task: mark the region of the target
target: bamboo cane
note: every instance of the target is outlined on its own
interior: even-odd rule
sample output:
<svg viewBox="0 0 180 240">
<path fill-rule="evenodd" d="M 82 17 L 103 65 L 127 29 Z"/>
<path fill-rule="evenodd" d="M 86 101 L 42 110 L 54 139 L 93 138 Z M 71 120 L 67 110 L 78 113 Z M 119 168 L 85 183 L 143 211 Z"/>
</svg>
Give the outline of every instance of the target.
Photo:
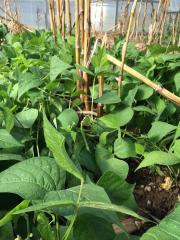
<svg viewBox="0 0 180 240">
<path fill-rule="evenodd" d="M 144 83 L 155 90 L 156 92 L 165 97 L 171 101 L 177 104 L 178 105 L 180 105 L 180 97 L 177 96 L 166 89 L 160 86 L 138 72 L 125 64 L 124 65 L 124 71 L 125 71 Z M 122 62 L 115 58 L 110 55 L 107 55 L 107 59 L 112 63 L 117 66 L 120 67 L 122 66 Z"/>
<path fill-rule="evenodd" d="M 132 23 L 132 29 L 130 34 L 129 39 L 133 39 L 134 34 L 135 32 L 137 21 L 137 15 L 135 10 L 134 15 L 133 21 L 134 20 Z"/>
<path fill-rule="evenodd" d="M 162 44 L 164 30 L 166 18 L 168 10 L 170 4 L 170 0 L 167 0 L 165 8 L 164 18 L 163 19 L 161 28 L 160 33 L 160 44 Z"/>
<path fill-rule="evenodd" d="M 18 25 L 23 29 L 30 32 L 34 32 L 32 31 L 34 30 L 25 25 L 21 23 L 15 19 L 7 12 L 6 13 L 8 18 L 9 16 L 9 19 L 6 18 L 1 16 L 0 18 L 6 21 L 12 21 Z M 5 11 L 0 5 L 0 10 L 5 13 Z"/>
<path fill-rule="evenodd" d="M 128 13 L 130 2 L 130 0 L 128 0 L 126 6 L 125 7 L 124 14 L 124 18 L 122 30 L 122 34 L 123 36 L 126 32 L 128 21 L 127 22 L 128 17 Z"/>
<path fill-rule="evenodd" d="M 79 0 L 75 0 L 75 50 L 76 64 L 80 64 L 80 33 L 79 29 L 80 31 L 79 26 Z M 80 84 L 80 80 L 78 80 L 77 83 L 77 90 L 80 90 L 81 88 Z M 77 72 L 80 76 L 79 70 L 77 70 Z"/>
<path fill-rule="evenodd" d="M 166 9 L 167 1 L 169 0 L 164 0 L 164 3 L 162 0 L 161 9 L 162 7 L 162 11 L 161 15 L 160 15 L 158 20 L 157 23 L 155 37 L 155 42 L 158 42 L 161 30 L 161 28 L 163 21 Z"/>
<path fill-rule="evenodd" d="M 89 51 L 90 43 L 90 2 L 91 2 L 90 0 L 86 0 L 85 3 L 85 7 L 84 24 L 84 64 L 86 67 L 88 60 Z M 84 72 L 83 73 L 84 85 L 84 89 L 85 97 L 84 95 L 85 110 L 88 111 L 90 110 L 89 97 L 88 98 L 89 90 L 89 81 L 88 74 Z"/>
<path fill-rule="evenodd" d="M 7 0 L 4 0 L 4 12 L 5 22 L 7 25 Z"/>
<path fill-rule="evenodd" d="M 61 0 L 61 17 L 60 15 L 61 19 L 61 23 L 62 25 L 61 26 L 61 30 L 62 38 L 64 41 L 65 35 L 65 0 Z"/>
<path fill-rule="evenodd" d="M 56 0 L 56 23 L 59 30 L 61 33 L 61 19 L 60 14 L 61 8 L 61 4 L 60 0 Z"/>
<path fill-rule="evenodd" d="M 84 0 L 79 0 L 79 4 L 80 18 L 80 26 L 81 40 L 81 54 L 83 58 L 84 43 Z"/>
<path fill-rule="evenodd" d="M 140 4 L 138 14 L 136 24 L 136 28 L 135 39 L 137 40 L 138 39 L 139 25 L 139 20 L 142 7 L 142 0 L 140 2 Z"/>
<path fill-rule="evenodd" d="M 175 44 L 179 29 L 178 29 L 180 25 L 180 12 L 178 12 L 177 15 L 176 19 L 175 28 L 174 37 L 173 44 Z"/>
<path fill-rule="evenodd" d="M 148 0 L 145 1 L 144 11 L 142 25 L 142 38 L 144 38 L 145 32 L 145 24 L 147 12 L 147 8 Z"/>
<path fill-rule="evenodd" d="M 133 21 L 134 16 L 137 3 L 137 0 L 134 0 L 133 5 L 131 11 L 129 23 L 128 29 L 127 31 L 125 43 L 123 44 L 122 53 L 122 66 L 119 68 L 121 68 L 120 71 L 121 69 L 121 74 L 119 78 L 118 85 L 118 94 L 120 97 L 121 93 L 121 85 L 123 78 L 123 72 L 125 60 L 127 48 L 129 40 L 131 28 Z"/>
<path fill-rule="evenodd" d="M 153 0 L 152 2 L 152 20 L 151 29 L 149 30 L 148 37 L 147 45 L 150 45 L 153 39 L 153 36 L 156 24 L 157 12 L 158 11 L 154 9 Z"/>
<path fill-rule="evenodd" d="M 49 10 L 50 22 L 51 30 L 53 33 L 54 38 L 56 41 L 56 28 L 54 18 L 54 0 L 49 0 Z"/>
<path fill-rule="evenodd" d="M 103 35 L 103 0 L 101 0 L 101 7 L 100 20 L 100 27 L 101 39 Z"/>
<path fill-rule="evenodd" d="M 65 0 L 65 4 L 66 16 L 66 31 L 67 35 L 70 35 L 71 33 L 71 19 L 70 8 L 70 4 L 69 0 Z"/>
<path fill-rule="evenodd" d="M 104 79 L 104 76 L 102 75 L 98 77 L 99 89 L 99 96 L 100 98 L 103 94 Z M 97 113 L 98 117 L 101 117 L 103 113 L 103 108 L 102 104 L 98 104 L 97 109 Z"/>
</svg>

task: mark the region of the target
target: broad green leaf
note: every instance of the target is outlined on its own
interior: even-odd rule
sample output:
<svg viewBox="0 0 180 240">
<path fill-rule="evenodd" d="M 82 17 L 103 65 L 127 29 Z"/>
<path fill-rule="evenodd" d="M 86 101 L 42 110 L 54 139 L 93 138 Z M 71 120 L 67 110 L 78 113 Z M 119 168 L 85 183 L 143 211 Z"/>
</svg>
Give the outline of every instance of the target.
<svg viewBox="0 0 180 240">
<path fill-rule="evenodd" d="M 41 78 L 40 80 L 36 75 L 35 75 L 31 73 L 25 72 L 27 73 L 21 73 L 19 77 L 18 90 L 18 98 L 19 98 L 31 89 L 36 88 L 42 84 Z"/>
<path fill-rule="evenodd" d="M 169 61 L 180 59 L 180 57 L 179 53 L 175 54 L 163 54 L 162 53 L 161 58 L 164 62 Z"/>
<path fill-rule="evenodd" d="M 46 144 L 53 154 L 55 159 L 59 166 L 76 177 L 82 181 L 83 178 L 81 174 L 75 165 L 71 160 L 66 151 L 65 146 L 65 137 L 59 132 L 54 128 L 48 120 L 45 114 L 44 114 L 43 118 L 44 122 L 44 133 Z"/>
<path fill-rule="evenodd" d="M 23 145 L 16 140 L 8 131 L 4 129 L 0 129 L 0 148 L 11 148 L 18 147 L 22 147 Z"/>
<path fill-rule="evenodd" d="M 20 161 L 24 160 L 24 159 L 21 155 L 5 153 L 4 154 L 0 154 L 0 161 L 6 161 L 7 159 L 7 161 L 11 160 Z"/>
<path fill-rule="evenodd" d="M 102 173 L 104 173 L 108 171 L 111 171 L 115 173 L 121 177 L 123 179 L 125 179 L 127 177 L 129 169 L 128 164 L 124 161 L 118 159 L 113 156 L 104 146 L 98 145 L 97 144 L 96 149 L 95 156 L 97 164 L 100 169 Z"/>
<path fill-rule="evenodd" d="M 145 112 L 149 113 L 153 115 L 155 115 L 154 111 L 149 108 L 150 107 L 145 106 L 141 105 L 143 106 L 137 106 L 133 108 L 134 111 L 141 112 Z"/>
<path fill-rule="evenodd" d="M 87 67 L 83 66 L 84 65 L 75 64 L 76 67 L 83 72 L 88 73 L 90 75 L 94 76 L 94 73 L 90 71 Z"/>
<path fill-rule="evenodd" d="M 102 97 L 99 98 L 94 101 L 95 103 L 108 104 L 115 104 L 121 102 L 121 100 L 117 93 L 117 91 L 113 91 L 109 92 L 105 92 Z"/>
<path fill-rule="evenodd" d="M 128 139 L 118 138 L 114 143 L 114 154 L 118 157 L 122 159 L 128 158 L 130 157 L 134 157 L 136 156 L 135 145 L 130 139 Z"/>
<path fill-rule="evenodd" d="M 3 110 L 4 114 L 4 118 L 6 129 L 10 132 L 14 125 L 14 117 L 12 113 L 8 108 L 4 108 Z"/>
<path fill-rule="evenodd" d="M 124 206 L 119 206 L 114 204 L 108 203 L 98 202 L 92 201 L 94 202 L 89 201 L 85 202 L 85 201 L 81 202 L 80 201 L 79 207 L 82 208 L 91 208 L 104 210 L 112 212 L 122 213 L 128 215 L 132 216 L 136 218 L 144 220 L 142 219 L 144 218 L 140 216 L 133 211 L 128 208 Z"/>
<path fill-rule="evenodd" d="M 129 90 L 128 93 L 128 95 L 126 91 L 125 91 L 124 95 L 125 93 L 125 97 L 123 101 L 124 103 L 130 106 L 132 106 L 133 102 L 135 101 L 135 97 L 137 93 L 138 89 L 138 86 L 133 87 L 135 88 Z M 122 91 L 124 91 L 123 89 Z"/>
<path fill-rule="evenodd" d="M 143 235 L 140 239 L 141 240 L 180 240 L 180 205 L 178 205 L 174 210 L 174 211 L 167 216 L 156 226 L 151 228 L 145 233 Z"/>
<path fill-rule="evenodd" d="M 102 116 L 104 117 L 99 118 L 107 127 L 111 128 L 116 129 L 127 124 L 132 118 L 133 116 L 133 112 L 132 108 L 128 107 L 125 107 L 120 110 L 114 113 L 112 113 Z"/>
<path fill-rule="evenodd" d="M 154 165 L 156 164 L 161 165 L 173 165 L 178 164 L 180 163 L 180 159 L 175 156 L 175 154 L 165 152 L 161 151 L 155 151 L 148 153 L 145 158 L 140 164 L 136 170 L 138 170 L 138 169 Z"/>
<path fill-rule="evenodd" d="M 74 207 L 76 206 L 79 194 L 80 189 L 80 185 L 75 187 L 64 190 L 56 191 L 52 191 L 46 194 L 43 202 L 37 203 L 33 206 L 27 208 L 17 213 L 23 213 L 31 211 L 41 210 L 51 208 L 56 212 L 58 212 L 61 216 L 65 216 L 72 215 L 74 212 Z M 94 184 L 84 184 L 81 195 L 80 201 L 97 201 L 106 203 L 110 203 L 109 197 L 108 196 L 102 187 L 98 186 Z M 83 210 L 83 213 L 87 213 L 91 212 L 91 214 L 98 216 L 100 216 L 106 219 L 107 218 L 107 214 L 103 213 L 103 211 L 98 212 L 100 211 L 95 210 L 94 212 L 92 211 L 87 210 L 87 211 Z M 118 221 L 118 219 L 116 215 L 112 214 L 109 215 L 110 220 L 112 223 Z"/>
<path fill-rule="evenodd" d="M 74 201 L 66 199 L 64 200 L 55 200 L 44 202 L 37 203 L 27 208 L 14 212 L 15 216 L 17 214 L 23 214 L 29 212 L 34 212 L 47 209 L 56 208 L 72 207 L 73 205 L 75 208 L 75 204 Z"/>
<path fill-rule="evenodd" d="M 114 212 L 118 212 L 136 217 L 142 219 L 140 216 L 133 211 L 123 206 L 119 206 L 112 204 L 111 203 L 108 196 L 102 187 L 98 186 L 94 184 L 85 184 L 82 191 L 80 202 L 78 205 L 79 209 L 79 214 L 87 213 L 90 213 L 94 215 L 99 217 L 100 216 L 106 219 L 108 219 L 108 215 L 109 217 L 109 221 L 113 223 L 119 222 L 119 221 L 116 215 L 106 212 L 107 211 Z M 77 200 L 79 192 L 80 186 L 60 191 L 53 191 L 46 194 L 44 201 L 36 204 L 25 209 L 16 212 L 15 214 L 17 214 L 34 211 L 52 208 L 76 206 L 77 204 Z M 98 212 L 98 208 L 100 210 L 106 210 Z M 92 211 L 89 212 L 89 207 Z"/>
<path fill-rule="evenodd" d="M 153 121 L 152 126 L 148 133 L 148 138 L 152 141 L 156 143 L 160 141 L 163 138 L 176 129 L 177 127 L 173 125 L 169 124 L 165 122 L 157 121 L 158 122 L 154 122 Z"/>
<path fill-rule="evenodd" d="M 46 157 L 38 157 L 36 158 L 32 158 L 18 163 L 12 166 L 6 170 L 0 173 L 0 192 L 7 192 L 17 194 L 25 199 L 39 199 L 43 198 L 45 194 L 49 191 L 56 190 L 60 190 L 64 186 L 65 178 L 65 172 L 61 170 L 54 160 L 54 159 Z"/>
<path fill-rule="evenodd" d="M 132 199 L 133 199 L 133 195 L 134 186 L 126 182 L 125 180 L 115 173 L 111 171 L 107 171 L 109 172 L 105 172 L 98 181 L 98 185 L 104 188 L 113 203 L 120 205 L 124 205 L 128 204 L 129 206 L 128 201 Z M 132 200 L 130 204 L 131 206 L 131 203 L 134 207 L 136 201 Z"/>
<path fill-rule="evenodd" d="M 136 98 L 138 101 L 141 100 L 145 100 L 149 98 L 151 95 L 152 97 L 153 91 L 153 89 L 148 86 L 147 86 L 143 84 L 144 85 L 140 85 L 137 92 L 136 97 Z"/>
<path fill-rule="evenodd" d="M 79 216 L 78 216 L 73 229 L 74 236 L 79 240 L 101 240 L 99 239 L 108 240 L 112 240 L 115 236 L 112 226 L 108 221 L 102 218 L 98 217 L 94 217 L 93 215 L 89 214 L 84 214 Z"/>
<path fill-rule="evenodd" d="M 52 81 L 56 79 L 58 75 L 63 73 L 65 71 L 71 68 L 71 65 L 68 64 L 59 59 L 59 57 L 58 56 L 54 56 L 51 58 L 50 67 L 50 80 Z"/>
<path fill-rule="evenodd" d="M 178 158 L 180 159 L 180 139 L 179 139 L 177 140 L 176 140 L 172 148 L 173 152 L 174 150 L 174 155 Z"/>
<path fill-rule="evenodd" d="M 138 143 L 135 143 L 135 149 L 136 153 L 140 155 L 144 155 L 145 149 L 145 148 L 142 144 Z"/>
<path fill-rule="evenodd" d="M 49 222 L 49 220 L 44 213 L 39 213 L 37 216 L 37 229 L 40 233 L 41 237 L 45 240 L 56 240 L 56 237 L 55 230 L 53 230 Z"/>
<path fill-rule="evenodd" d="M 180 121 L 179 123 L 176 130 L 174 138 L 173 142 L 174 141 L 180 137 Z"/>
<path fill-rule="evenodd" d="M 177 72 L 174 77 L 174 79 L 176 90 L 179 94 L 180 90 L 180 72 Z"/>
<path fill-rule="evenodd" d="M 24 110 L 20 112 L 15 115 L 16 122 L 16 126 L 24 128 L 31 128 L 34 123 L 36 120 L 38 116 L 38 110 L 33 108 L 25 110 Z"/>
<path fill-rule="evenodd" d="M 3 240 L 8 240 L 6 239 L 11 240 L 15 239 L 14 238 L 14 233 L 13 228 L 11 222 L 9 222 L 4 225 L 5 226 L 0 227 L 0 237 L 1 237 L 0 239 Z"/>
<path fill-rule="evenodd" d="M 13 213 L 17 211 L 28 207 L 30 201 L 29 200 L 25 200 L 23 201 L 15 207 L 10 211 L 1 219 L 0 220 L 0 227 L 1 227 L 8 222 L 12 220 L 12 217 Z"/>
<path fill-rule="evenodd" d="M 57 118 L 57 119 L 60 123 L 62 127 L 74 126 L 78 126 L 77 125 L 79 121 L 79 119 L 78 115 L 75 110 L 71 109 L 65 109 Z"/>
<path fill-rule="evenodd" d="M 129 169 L 128 164 L 124 161 L 117 159 L 118 158 L 102 159 L 99 158 L 96 160 L 99 167 L 102 173 L 104 173 L 110 171 L 114 172 L 115 173 L 121 177 L 123 179 L 125 179 L 127 177 Z"/>
<path fill-rule="evenodd" d="M 102 162 L 111 158 L 113 158 L 113 154 L 105 147 L 99 144 L 96 146 L 95 156 L 96 160 L 96 161 L 98 164 L 102 163 Z"/>
</svg>

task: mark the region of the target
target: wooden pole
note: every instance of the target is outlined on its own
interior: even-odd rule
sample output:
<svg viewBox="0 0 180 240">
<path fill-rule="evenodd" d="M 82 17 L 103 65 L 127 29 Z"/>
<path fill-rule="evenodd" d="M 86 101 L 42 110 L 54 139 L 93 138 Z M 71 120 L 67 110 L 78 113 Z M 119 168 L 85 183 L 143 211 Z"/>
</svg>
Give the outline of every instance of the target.
<svg viewBox="0 0 180 240">
<path fill-rule="evenodd" d="M 79 8 L 80 14 L 79 12 L 80 16 L 80 21 L 79 19 L 80 23 L 80 27 L 81 39 L 81 55 L 83 58 L 84 50 L 84 0 L 79 0 Z"/>
<path fill-rule="evenodd" d="M 54 38 L 56 41 L 56 28 L 54 18 L 54 0 L 49 0 L 49 10 L 50 22 L 51 30 L 53 33 Z"/>
<path fill-rule="evenodd" d="M 79 21 L 79 0 L 75 0 L 75 50 L 76 64 L 80 64 L 80 36 Z M 80 80 L 78 80 L 77 83 L 77 90 L 80 90 L 81 89 Z M 80 71 L 78 70 L 77 71 L 77 72 L 80 76 Z"/>
<path fill-rule="evenodd" d="M 177 15 L 175 25 L 175 30 L 174 35 L 173 44 L 175 44 L 177 36 L 178 36 L 178 34 L 180 27 L 180 12 L 178 12 Z"/>
<path fill-rule="evenodd" d="M 125 64 L 124 65 L 124 71 L 125 71 L 144 83 L 155 90 L 156 92 L 165 97 L 171 101 L 177 104 L 178 105 L 180 105 L 180 97 L 177 96 L 166 89 L 155 83 L 146 77 L 142 75 L 142 74 L 131 68 Z M 107 55 L 107 57 L 108 61 L 109 61 L 115 65 L 119 67 L 121 67 L 123 63 L 117 59 L 111 56 L 112 55 Z"/>
<path fill-rule="evenodd" d="M 136 41 L 138 39 L 139 27 L 139 20 L 142 7 L 142 0 L 140 2 L 139 11 L 137 16 L 136 25 L 136 31 L 135 35 Z"/>
<path fill-rule="evenodd" d="M 71 33 L 71 19 L 70 8 L 70 4 L 69 0 L 65 0 L 65 4 L 66 16 L 66 31 L 67 35 L 70 35 Z"/>
<path fill-rule="evenodd" d="M 128 12 L 129 10 L 130 0 L 128 0 L 125 7 L 124 13 L 124 17 L 122 25 L 123 25 L 122 28 L 122 35 L 126 34 L 127 30 L 128 23 L 128 19 L 127 21 L 129 15 Z"/>
<path fill-rule="evenodd" d="M 163 38 L 165 23 L 167 14 L 170 3 L 170 0 L 167 0 L 166 3 L 165 7 L 164 16 L 162 22 L 162 24 L 160 32 L 160 40 L 159 41 L 161 45 L 162 43 Z"/>
<path fill-rule="evenodd" d="M 147 8 L 148 0 L 145 1 L 144 11 L 142 25 L 142 39 L 144 39 L 145 31 L 145 24 L 147 12 Z"/>
<path fill-rule="evenodd" d="M 61 0 L 61 17 L 60 15 L 61 19 L 61 24 L 62 22 L 61 29 L 62 39 L 66 38 L 65 37 L 65 0 Z"/>
<path fill-rule="evenodd" d="M 90 2 L 91 2 L 90 0 L 86 0 L 85 3 L 85 7 L 84 24 L 84 66 L 87 66 L 89 54 L 90 42 Z M 88 111 L 90 110 L 90 106 L 88 94 L 89 94 L 89 78 L 87 73 L 85 72 L 83 72 L 84 86 L 84 91 L 85 95 L 84 98 L 85 110 Z"/>
<path fill-rule="evenodd" d="M 98 77 L 99 89 L 99 96 L 100 98 L 103 94 L 104 82 L 104 76 L 102 75 Z M 103 108 L 102 104 L 98 104 L 97 109 L 97 116 L 100 117 L 102 116 L 103 112 Z"/>
<path fill-rule="evenodd" d="M 119 0 L 116 0 L 116 10 L 115 21 L 115 25 L 119 24 L 118 23 L 118 14 L 119 10 L 118 12 L 119 8 Z"/>
<path fill-rule="evenodd" d="M 133 21 L 136 7 L 137 3 L 137 0 L 134 0 L 133 5 L 131 11 L 131 12 L 128 28 L 127 32 L 126 37 L 125 43 L 123 44 L 122 53 L 122 64 L 120 68 L 121 72 L 120 74 L 121 74 L 119 78 L 118 85 L 118 95 L 121 96 L 121 84 L 123 80 L 123 73 L 125 60 L 127 48 L 129 40 L 131 28 Z"/>
<path fill-rule="evenodd" d="M 60 15 L 61 9 L 61 0 L 56 0 L 56 23 L 59 30 L 61 33 L 61 19 Z"/>
</svg>

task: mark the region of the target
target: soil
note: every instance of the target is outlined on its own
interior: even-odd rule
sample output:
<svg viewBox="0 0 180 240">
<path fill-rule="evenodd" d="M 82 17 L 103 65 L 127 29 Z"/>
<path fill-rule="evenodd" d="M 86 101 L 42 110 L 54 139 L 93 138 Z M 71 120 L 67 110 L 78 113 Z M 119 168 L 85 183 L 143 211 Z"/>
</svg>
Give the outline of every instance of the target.
<svg viewBox="0 0 180 240">
<path fill-rule="evenodd" d="M 164 173 L 160 176 L 157 172 L 153 172 L 148 169 L 142 169 L 134 173 L 135 166 L 129 167 L 132 169 L 129 175 L 127 180 L 131 183 L 135 183 L 134 196 L 136 200 L 137 204 L 139 208 L 139 214 L 144 217 L 148 219 L 152 220 L 152 222 L 157 223 L 169 213 L 175 206 L 178 200 L 180 202 L 180 181 L 175 181 L 170 175 L 168 169 L 165 168 L 160 170 Z M 138 233 L 138 234 L 142 234 L 144 232 L 149 228 L 153 226 L 153 223 L 146 223 Z M 163 186 L 167 179 L 171 179 L 169 186 Z"/>
<path fill-rule="evenodd" d="M 148 216 L 153 219 L 158 221 L 159 220 L 166 216 L 174 207 L 177 201 L 178 201 L 178 197 L 180 192 L 180 186 L 178 183 L 174 183 L 172 182 L 171 186 L 167 187 L 167 190 L 162 187 L 165 182 L 167 178 L 171 179 L 171 177 L 166 175 L 167 176 L 159 176 L 158 174 L 152 173 L 151 174 L 148 170 L 144 170 L 137 173 L 136 177 L 137 177 L 135 190 L 134 191 L 134 195 L 138 205 L 141 212 L 141 214 Z"/>
</svg>

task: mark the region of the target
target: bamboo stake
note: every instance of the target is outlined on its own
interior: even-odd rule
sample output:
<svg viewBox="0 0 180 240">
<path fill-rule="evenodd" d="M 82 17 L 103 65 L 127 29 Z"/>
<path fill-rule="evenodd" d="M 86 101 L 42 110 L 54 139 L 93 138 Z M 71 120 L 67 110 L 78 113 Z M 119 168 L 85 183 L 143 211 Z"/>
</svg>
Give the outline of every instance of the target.
<svg viewBox="0 0 180 240">
<path fill-rule="evenodd" d="M 144 12 L 142 24 L 142 36 L 144 39 L 145 31 L 145 24 L 147 12 L 147 8 L 148 0 L 145 1 Z"/>
<path fill-rule="evenodd" d="M 122 30 L 122 34 L 123 36 L 126 32 L 128 21 L 127 22 L 128 17 L 128 13 L 130 2 L 130 0 L 128 0 L 126 6 L 125 7 L 124 14 L 124 18 Z"/>
<path fill-rule="evenodd" d="M 102 75 L 98 77 L 99 89 L 99 96 L 100 98 L 103 94 L 104 82 L 104 76 Z M 98 117 L 101 117 L 103 113 L 103 108 L 102 104 L 98 104 L 97 109 L 97 113 Z"/>
<path fill-rule="evenodd" d="M 178 12 L 177 15 L 176 22 L 175 31 L 174 35 L 173 44 L 175 44 L 177 35 L 178 35 L 178 28 L 180 25 L 180 12 Z"/>
<path fill-rule="evenodd" d="M 133 21 L 134 20 L 132 24 L 132 29 L 130 34 L 129 39 L 133 39 L 133 38 L 135 31 L 137 23 L 137 15 L 135 10 L 134 15 Z"/>
<path fill-rule="evenodd" d="M 80 64 L 80 39 L 79 24 L 79 0 L 75 0 L 75 50 L 76 64 Z M 78 80 L 77 83 L 77 90 L 80 90 L 81 88 L 80 84 L 80 80 Z M 77 69 L 77 73 L 80 75 L 79 69 L 78 71 Z"/>
<path fill-rule="evenodd" d="M 167 0 L 166 4 L 165 9 L 164 17 L 162 21 L 162 24 L 160 32 L 160 44 L 162 44 L 164 30 L 166 18 L 168 10 L 170 4 L 170 0 Z"/>
<path fill-rule="evenodd" d="M 65 35 L 65 0 L 61 0 L 61 24 L 62 22 L 61 29 L 62 38 L 64 41 Z"/>
<path fill-rule="evenodd" d="M 103 0 L 101 0 L 101 7 L 100 20 L 100 27 L 101 39 L 103 35 Z"/>
<path fill-rule="evenodd" d="M 65 4 L 66 16 L 66 31 L 67 35 L 70 35 L 71 33 L 71 19 L 70 8 L 70 4 L 69 0 L 65 0 Z"/>
<path fill-rule="evenodd" d="M 137 41 L 139 29 L 139 20 L 142 7 L 142 0 L 140 2 L 139 10 L 136 23 L 136 30 L 135 37 Z"/>
<path fill-rule="evenodd" d="M 125 43 L 123 44 L 122 53 L 122 66 L 120 67 L 121 73 L 118 83 L 118 94 L 120 97 L 121 93 L 121 84 L 123 80 L 123 72 L 125 60 L 127 48 L 129 40 L 131 28 L 133 21 L 134 16 L 137 3 L 137 0 L 134 0 L 133 5 L 131 11 L 129 23 L 128 29 L 127 31 Z"/>
<path fill-rule="evenodd" d="M 30 32 L 34 32 L 32 31 L 34 30 L 25 25 L 21 23 L 15 19 L 7 12 L 6 11 L 7 16 L 11 19 L 8 19 L 4 17 L 1 16 L 0 18 L 6 21 L 10 21 L 8 22 L 12 21 L 18 25 L 23 29 Z M 0 10 L 5 13 L 5 11 L 0 5 Z"/>
<path fill-rule="evenodd" d="M 90 0 L 86 0 L 85 3 L 85 7 L 84 24 L 84 65 L 86 66 L 88 62 L 89 49 L 90 45 L 90 2 L 91 2 Z M 85 97 L 84 95 L 85 110 L 88 111 L 90 110 L 89 97 L 88 98 L 89 90 L 89 81 L 88 74 L 84 72 L 83 73 L 84 85 L 84 89 Z"/>
<path fill-rule="evenodd" d="M 53 33 L 54 38 L 56 41 L 56 28 L 54 18 L 54 0 L 49 0 L 49 12 L 50 20 L 51 30 Z"/>
<path fill-rule="evenodd" d="M 144 83 L 155 90 L 156 92 L 165 97 L 171 101 L 177 104 L 178 105 L 180 105 L 180 97 L 177 96 L 166 89 L 155 83 L 135 70 L 125 64 L 124 65 L 124 69 L 125 71 Z M 107 55 L 107 58 L 110 62 L 119 67 L 121 67 L 123 63 L 117 59 L 111 56 L 112 55 Z"/>
<path fill-rule="evenodd" d="M 152 27 L 151 31 L 149 32 L 147 45 L 151 44 L 152 41 L 155 35 L 158 28 L 159 12 L 161 6 L 162 0 L 160 0 L 157 8 L 155 12 L 154 11 L 154 16 L 153 20 Z"/>
<path fill-rule="evenodd" d="M 79 6 L 80 14 L 79 12 L 80 16 L 80 26 L 81 40 L 81 54 L 83 58 L 84 42 L 84 0 L 79 0 Z"/>
<path fill-rule="evenodd" d="M 7 0 L 4 0 L 4 12 L 5 22 L 7 25 Z"/>
<path fill-rule="evenodd" d="M 166 6 L 168 0 L 164 0 L 164 3 L 163 0 L 162 1 L 162 7 L 161 5 L 162 9 L 162 14 L 160 15 L 158 20 L 157 23 L 155 37 L 155 42 L 158 42 L 159 38 L 159 35 L 161 30 L 161 26 L 163 22 L 165 12 Z"/>
<path fill-rule="evenodd" d="M 56 0 L 56 23 L 59 30 L 61 33 L 61 19 L 60 15 L 61 9 L 61 4 L 60 0 Z"/>
</svg>

